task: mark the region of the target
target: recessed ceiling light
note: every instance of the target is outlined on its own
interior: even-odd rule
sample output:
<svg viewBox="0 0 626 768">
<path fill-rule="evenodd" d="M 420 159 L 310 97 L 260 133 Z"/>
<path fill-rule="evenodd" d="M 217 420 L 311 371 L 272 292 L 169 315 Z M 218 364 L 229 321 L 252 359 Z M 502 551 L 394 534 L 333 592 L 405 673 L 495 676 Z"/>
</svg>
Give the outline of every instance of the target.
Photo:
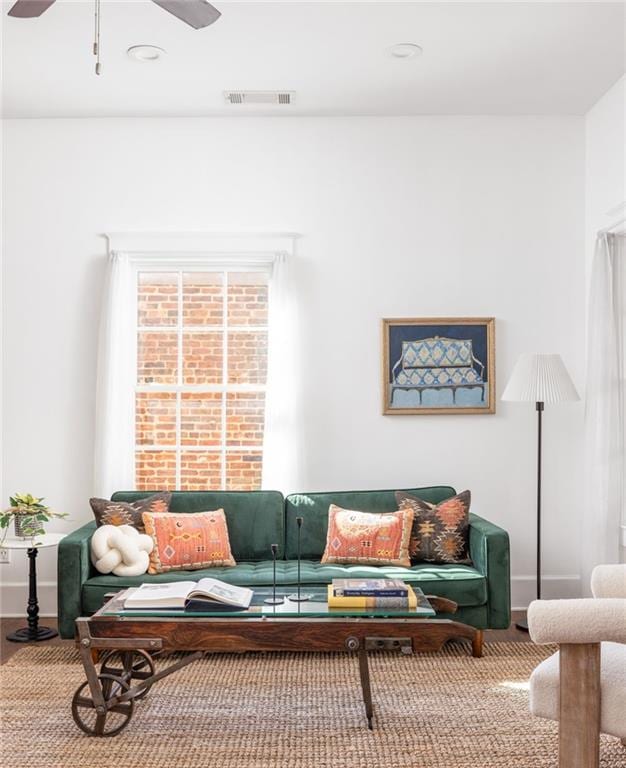
<svg viewBox="0 0 626 768">
<path fill-rule="evenodd" d="M 396 43 L 388 49 L 388 53 L 392 58 L 401 59 L 406 59 L 420 56 L 423 52 L 422 46 L 412 43 Z"/>
<path fill-rule="evenodd" d="M 127 51 L 127 55 L 133 60 L 140 62 L 152 62 L 161 58 L 166 54 L 165 50 L 157 46 L 151 45 L 136 45 L 130 47 Z"/>
</svg>

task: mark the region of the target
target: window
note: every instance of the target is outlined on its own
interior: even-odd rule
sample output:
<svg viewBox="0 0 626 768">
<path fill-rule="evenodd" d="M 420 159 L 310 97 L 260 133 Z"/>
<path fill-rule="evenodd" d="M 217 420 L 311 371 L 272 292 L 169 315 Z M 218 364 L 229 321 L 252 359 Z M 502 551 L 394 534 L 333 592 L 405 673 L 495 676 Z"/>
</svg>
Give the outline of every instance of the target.
<svg viewBox="0 0 626 768">
<path fill-rule="evenodd" d="M 226 490 L 251 490 L 261 488 L 268 335 L 268 271 L 264 265 L 228 269 L 204 269 L 137 267 L 137 331 L 135 409 L 135 483 L 138 490 L 167 488 L 185 490 L 221 489 Z"/>
</svg>

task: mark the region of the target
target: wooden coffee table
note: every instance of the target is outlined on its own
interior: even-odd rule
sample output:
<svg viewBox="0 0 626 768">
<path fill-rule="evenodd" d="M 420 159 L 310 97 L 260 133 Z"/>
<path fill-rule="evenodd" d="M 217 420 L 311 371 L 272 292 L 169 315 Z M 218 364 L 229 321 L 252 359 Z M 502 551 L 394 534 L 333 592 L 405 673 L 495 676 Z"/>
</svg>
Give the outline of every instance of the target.
<svg viewBox="0 0 626 768">
<path fill-rule="evenodd" d="M 435 618 L 438 612 L 453 613 L 457 606 L 452 601 L 430 596 L 421 599 L 417 611 L 343 610 L 329 609 L 321 592 L 313 595 L 311 601 L 298 603 L 287 600 L 280 606 L 263 605 L 266 590 L 255 590 L 255 600 L 247 611 L 232 613 L 196 613 L 192 616 L 171 611 L 122 611 L 126 590 L 114 596 L 92 617 L 76 619 L 77 642 L 87 679 L 77 690 L 72 700 L 72 714 L 77 725 L 87 734 L 97 736 L 116 736 L 131 720 L 136 702 L 146 696 L 155 683 L 202 657 L 207 652 L 280 651 L 297 651 L 346 652 L 357 656 L 363 700 L 368 727 L 373 728 L 373 709 L 367 653 L 372 650 L 398 650 L 404 653 L 438 651 L 449 639 L 470 641 L 472 656 L 482 656 L 483 631 L 458 622 Z M 190 652 L 183 657 L 156 671 L 153 657 L 171 652 Z"/>
</svg>

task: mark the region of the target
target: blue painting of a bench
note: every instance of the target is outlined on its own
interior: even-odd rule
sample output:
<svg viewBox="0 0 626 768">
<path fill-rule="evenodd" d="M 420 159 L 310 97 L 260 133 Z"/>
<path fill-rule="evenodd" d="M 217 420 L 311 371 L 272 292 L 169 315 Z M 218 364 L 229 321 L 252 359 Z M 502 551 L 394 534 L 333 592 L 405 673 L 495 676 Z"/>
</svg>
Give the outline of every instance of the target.
<svg viewBox="0 0 626 768">
<path fill-rule="evenodd" d="M 423 392 L 430 389 L 437 390 L 448 389 L 452 391 L 453 403 L 456 403 L 456 391 L 460 388 L 481 388 L 481 402 L 485 400 L 484 364 L 473 355 L 472 340 L 455 339 L 436 336 L 415 341 L 403 341 L 401 357 L 393 366 L 391 380 L 391 403 L 395 390 L 418 391 L 421 406 Z"/>
</svg>

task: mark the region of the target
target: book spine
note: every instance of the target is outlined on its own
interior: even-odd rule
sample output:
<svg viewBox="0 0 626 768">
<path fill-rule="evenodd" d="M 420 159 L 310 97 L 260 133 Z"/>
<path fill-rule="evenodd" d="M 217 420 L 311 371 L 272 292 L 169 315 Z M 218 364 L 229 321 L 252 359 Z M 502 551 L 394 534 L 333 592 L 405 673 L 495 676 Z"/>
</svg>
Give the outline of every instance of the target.
<svg viewBox="0 0 626 768">
<path fill-rule="evenodd" d="M 416 600 L 405 597 L 368 597 L 364 596 L 350 597 L 334 597 L 330 596 L 328 600 L 329 607 L 342 608 L 387 608 L 406 609 L 416 607 Z"/>
<path fill-rule="evenodd" d="M 337 597 L 389 597 L 395 597 L 408 598 L 408 590 L 377 590 L 339 589 L 334 591 L 334 595 Z"/>
</svg>

